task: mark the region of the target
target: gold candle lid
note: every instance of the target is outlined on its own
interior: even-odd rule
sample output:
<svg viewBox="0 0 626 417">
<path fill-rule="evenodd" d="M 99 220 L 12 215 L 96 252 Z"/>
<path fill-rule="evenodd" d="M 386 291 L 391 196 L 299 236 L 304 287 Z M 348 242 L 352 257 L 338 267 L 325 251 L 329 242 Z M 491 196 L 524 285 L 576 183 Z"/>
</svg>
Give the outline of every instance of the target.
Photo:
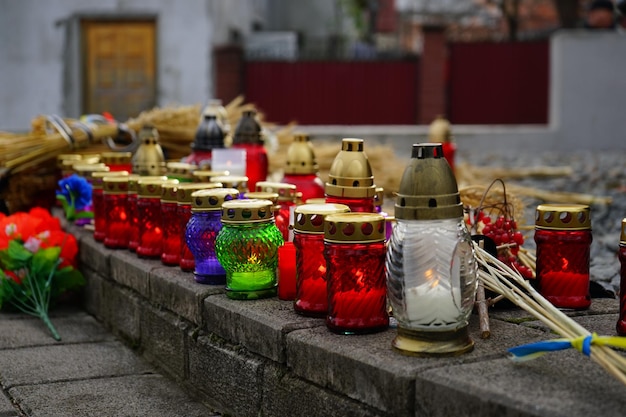
<svg viewBox="0 0 626 417">
<path fill-rule="evenodd" d="M 111 195 L 116 194 L 128 194 L 129 175 L 118 175 L 116 176 L 106 176 L 102 178 L 103 186 L 103 193 Z"/>
<path fill-rule="evenodd" d="M 81 159 L 80 163 L 76 163 L 72 165 L 72 170 L 76 173 L 86 178 L 92 176 L 93 173 L 98 172 L 102 172 L 109 171 L 109 167 L 102 163 L 84 163 Z"/>
<path fill-rule="evenodd" d="M 221 219 L 222 223 L 229 223 L 233 224 L 240 223 L 251 223 L 268 222 L 274 220 L 273 209 L 272 211 L 273 204 L 270 200 L 250 199 L 242 199 L 240 200 L 236 200 L 224 202 L 222 206 L 222 214 Z"/>
<path fill-rule="evenodd" d="M 244 197 L 248 199 L 263 199 L 272 201 L 273 204 L 277 204 L 278 200 L 279 202 L 279 197 L 278 193 L 273 192 L 259 191 L 255 191 L 253 192 L 248 192 L 244 193 Z"/>
<path fill-rule="evenodd" d="M 324 220 L 326 216 L 339 213 L 346 213 L 350 211 L 349 206 L 341 204 L 324 204 L 309 204 L 301 205 L 295 208 L 295 212 L 294 231 L 311 234 L 324 234 Z"/>
<path fill-rule="evenodd" d="M 82 158 L 82 155 L 78 154 L 61 154 L 57 156 L 57 168 L 62 169 L 71 169 L 72 165 L 79 162 Z"/>
<path fill-rule="evenodd" d="M 103 189 L 103 178 L 106 177 L 125 176 L 129 176 L 128 171 L 110 171 L 106 170 L 108 171 L 103 171 L 93 172 L 91 176 L 91 184 L 94 189 Z"/>
<path fill-rule="evenodd" d="M 331 214 L 325 217 L 324 226 L 324 241 L 334 243 L 343 243 L 347 242 L 356 243 L 363 243 L 380 242 L 385 240 L 385 220 L 382 215 L 374 213 L 351 213 Z"/>
<path fill-rule="evenodd" d="M 168 179 L 166 176 L 142 176 L 138 174 L 130 174 L 129 177 L 129 192 L 132 193 L 136 193 L 138 189 L 138 182 L 141 180 L 155 180 L 164 181 Z"/>
<path fill-rule="evenodd" d="M 363 150 L 363 139 L 355 138 L 344 138 L 342 141 L 342 148 L 333 161 L 329 171 L 329 179 L 325 186 L 325 193 L 330 196 L 352 198 L 369 198 L 374 196 L 375 190 L 374 179 L 369 161 Z"/>
<path fill-rule="evenodd" d="M 162 191 L 162 184 L 167 183 L 174 183 L 178 184 L 178 180 L 174 179 L 169 179 L 165 180 L 159 179 L 140 179 L 137 184 L 137 191 L 138 197 L 157 198 L 161 199 Z"/>
<path fill-rule="evenodd" d="M 196 170 L 192 172 L 192 176 L 193 176 L 195 181 L 204 182 L 209 182 L 214 177 L 218 177 L 229 176 L 230 172 L 228 171 L 223 171 L 201 170 Z"/>
<path fill-rule="evenodd" d="M 222 183 L 201 182 L 196 183 L 188 183 L 178 184 L 177 197 L 178 204 L 182 205 L 187 204 L 192 204 L 192 193 L 196 191 L 218 188 L 222 188 Z"/>
<path fill-rule="evenodd" d="M 588 205 L 578 204 L 541 204 L 536 208 L 535 225 L 536 229 L 553 230 L 591 230 L 590 209 Z"/>
<path fill-rule="evenodd" d="M 214 211 L 221 210 L 224 202 L 238 199 L 239 191 L 233 188 L 214 188 L 210 189 L 204 189 L 195 191 L 191 194 L 192 206 L 192 212 L 209 211 Z"/>
<path fill-rule="evenodd" d="M 163 182 L 161 185 L 161 202 L 172 203 L 177 203 L 177 193 L 179 184 L 177 180 L 177 182 Z"/>
<path fill-rule="evenodd" d="M 621 229 L 620 240 L 620 244 L 626 244 L 626 218 L 624 218 L 623 220 L 622 218 Z"/>
<path fill-rule="evenodd" d="M 323 198 L 311 198 L 306 200 L 305 203 L 306 204 L 326 204 L 326 199 L 322 197 Z"/>
<path fill-rule="evenodd" d="M 193 179 L 193 171 L 198 167 L 192 164 L 181 162 L 166 162 L 166 175 L 171 178 L 191 180 Z"/>
<path fill-rule="evenodd" d="M 131 163 L 132 153 L 130 152 L 103 152 L 101 155 L 101 161 L 107 165 L 114 165 L 129 164 Z"/>
<path fill-rule="evenodd" d="M 260 181 L 256 183 L 256 191 L 260 191 L 278 193 L 278 202 L 291 202 L 295 203 L 297 196 L 296 186 L 292 184 L 276 182 L 264 181 Z"/>
<path fill-rule="evenodd" d="M 308 134 L 302 133 L 294 133 L 293 140 L 287 151 L 286 164 L 284 170 L 285 174 L 314 174 L 318 172 L 318 165 L 315 158 L 315 154 Z"/>
<path fill-rule="evenodd" d="M 244 193 L 249 191 L 248 186 L 248 176 L 233 176 L 229 175 L 227 176 L 218 176 L 210 178 L 210 182 L 217 182 L 222 183 L 224 187 L 230 188 L 234 188 L 239 189 L 240 193 Z"/>
</svg>

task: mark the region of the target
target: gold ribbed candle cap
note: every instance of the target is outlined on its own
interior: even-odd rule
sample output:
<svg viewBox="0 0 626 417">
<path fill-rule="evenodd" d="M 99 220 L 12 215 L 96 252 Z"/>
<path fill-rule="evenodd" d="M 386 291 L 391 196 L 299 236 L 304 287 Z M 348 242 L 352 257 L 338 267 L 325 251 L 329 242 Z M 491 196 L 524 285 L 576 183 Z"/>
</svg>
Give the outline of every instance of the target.
<svg viewBox="0 0 626 417">
<path fill-rule="evenodd" d="M 223 171 L 201 170 L 195 170 L 192 174 L 195 181 L 202 182 L 210 182 L 213 177 L 218 177 L 227 176 L 231 173 L 228 171 Z"/>
<path fill-rule="evenodd" d="M 178 184 L 178 180 L 176 183 L 172 182 L 163 182 L 161 185 L 161 201 L 171 203 L 177 203 L 178 199 L 177 200 L 177 195 L 179 183 Z"/>
<path fill-rule="evenodd" d="M 277 204 L 279 200 L 279 196 L 278 193 L 272 192 L 259 191 L 256 191 L 252 192 L 248 192 L 244 193 L 244 197 L 248 199 L 263 199 L 272 201 L 273 204 Z"/>
<path fill-rule="evenodd" d="M 196 212 L 203 211 L 221 210 L 222 206 L 224 202 L 238 199 L 239 191 L 233 188 L 214 188 L 210 189 L 206 189 L 194 191 L 191 195 L 192 205 L 192 211 Z"/>
<path fill-rule="evenodd" d="M 256 191 L 273 192 L 279 194 L 278 201 L 281 202 L 291 202 L 295 203 L 297 198 L 296 186 L 292 184 L 276 182 L 262 181 L 256 182 Z"/>
<path fill-rule="evenodd" d="M 178 185 L 177 194 L 177 198 L 178 204 L 192 204 L 192 193 L 196 191 L 218 188 L 222 188 L 222 183 L 199 182 L 197 183 L 183 183 Z"/>
<path fill-rule="evenodd" d="M 101 161 L 107 165 L 114 165 L 129 164 L 131 163 L 132 153 L 130 152 L 103 152 L 101 155 Z"/>
<path fill-rule="evenodd" d="M 102 178 L 103 184 L 103 194 L 128 194 L 129 179 L 129 175 L 119 175 L 117 176 L 107 176 Z"/>
<path fill-rule="evenodd" d="M 454 174 L 444 156 L 441 143 L 420 143 L 413 145 L 411 158 L 408 165 L 404 171 L 396 197 L 394 210 L 396 219 L 411 220 L 436 220 L 463 217 L 463 208 Z"/>
<path fill-rule="evenodd" d="M 307 204 L 301 205 L 295 208 L 295 213 L 294 230 L 301 233 L 318 234 L 324 234 L 324 220 L 326 216 L 339 213 L 346 213 L 350 211 L 349 206 L 341 204 Z"/>
<path fill-rule="evenodd" d="M 620 244 L 625 244 L 626 246 L 626 218 L 624 218 L 623 220 L 622 218 L 621 229 L 620 240 Z"/>
<path fill-rule="evenodd" d="M 318 165 L 316 161 L 315 154 L 308 134 L 302 133 L 294 133 L 293 140 L 287 151 L 286 164 L 284 170 L 285 174 L 314 174 L 318 172 Z"/>
<path fill-rule="evenodd" d="M 325 217 L 324 226 L 324 241 L 334 243 L 344 243 L 348 242 L 355 243 L 367 243 L 385 241 L 385 220 L 382 215 L 374 213 L 360 213 L 347 213 L 331 214 Z"/>
<path fill-rule="evenodd" d="M 174 183 L 178 184 L 178 180 L 172 179 L 160 180 L 162 179 L 140 179 L 137 184 L 137 191 L 138 197 L 161 198 L 162 190 L 162 184 L 167 183 Z"/>
<path fill-rule="evenodd" d="M 248 186 L 248 176 L 235 176 L 229 175 L 227 176 L 218 176 L 210 178 L 210 182 L 217 182 L 222 183 L 224 187 L 230 188 L 234 188 L 239 189 L 240 193 L 244 193 L 249 191 Z"/>
<path fill-rule="evenodd" d="M 129 177 L 129 192 L 132 193 L 136 193 L 138 189 L 138 182 L 141 180 L 145 181 L 150 180 L 155 180 L 164 181 L 168 179 L 166 176 L 143 176 L 136 174 L 130 174 Z"/>
<path fill-rule="evenodd" d="M 536 229 L 553 230 L 591 230 L 590 209 L 588 205 L 578 204 L 542 204 L 536 207 L 535 224 Z"/>
<path fill-rule="evenodd" d="M 330 196 L 352 198 L 366 198 L 373 197 L 375 193 L 374 179 L 369 161 L 363 149 L 363 139 L 355 138 L 344 138 L 342 141 L 342 148 L 333 161 L 329 171 L 329 179 L 325 186 L 325 193 Z"/>
<path fill-rule="evenodd" d="M 105 170 L 107 171 L 101 171 L 93 172 L 91 175 L 90 181 L 94 189 L 103 189 L 103 178 L 106 177 L 125 176 L 129 176 L 128 171 L 111 171 Z"/>
<path fill-rule="evenodd" d="M 235 200 L 224 202 L 222 206 L 222 212 L 221 219 L 222 223 L 248 223 L 273 221 L 274 217 L 273 212 L 273 204 L 270 200 L 250 199 L 244 199 L 240 200 Z"/>
</svg>

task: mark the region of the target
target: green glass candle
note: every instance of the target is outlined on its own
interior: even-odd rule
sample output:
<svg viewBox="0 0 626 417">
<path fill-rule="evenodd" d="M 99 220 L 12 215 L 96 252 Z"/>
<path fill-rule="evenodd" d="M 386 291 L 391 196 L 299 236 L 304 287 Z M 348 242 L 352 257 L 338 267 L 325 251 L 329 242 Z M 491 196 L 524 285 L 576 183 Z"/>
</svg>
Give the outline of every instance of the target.
<svg viewBox="0 0 626 417">
<path fill-rule="evenodd" d="M 226 272 L 226 295 L 232 299 L 255 299 L 276 296 L 277 286 L 276 272 L 278 259 L 277 255 L 279 247 L 285 243 L 281 233 L 275 224 L 272 201 L 257 199 L 227 201 L 223 203 L 221 219 L 223 226 L 216 239 L 215 248 L 216 256 Z"/>
</svg>

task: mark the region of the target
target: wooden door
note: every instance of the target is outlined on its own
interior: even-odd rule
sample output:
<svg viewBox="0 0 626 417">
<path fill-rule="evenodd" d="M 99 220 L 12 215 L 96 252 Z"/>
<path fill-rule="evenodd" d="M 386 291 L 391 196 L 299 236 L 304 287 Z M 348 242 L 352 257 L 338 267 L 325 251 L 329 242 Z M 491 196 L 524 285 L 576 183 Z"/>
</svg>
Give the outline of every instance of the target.
<svg viewBox="0 0 626 417">
<path fill-rule="evenodd" d="M 136 116 L 142 111 L 154 107 L 156 95 L 155 68 L 155 21 L 109 21 L 83 20 L 81 24 L 83 40 L 83 113 L 95 113 L 110 112 L 116 120 L 123 121 Z"/>
</svg>

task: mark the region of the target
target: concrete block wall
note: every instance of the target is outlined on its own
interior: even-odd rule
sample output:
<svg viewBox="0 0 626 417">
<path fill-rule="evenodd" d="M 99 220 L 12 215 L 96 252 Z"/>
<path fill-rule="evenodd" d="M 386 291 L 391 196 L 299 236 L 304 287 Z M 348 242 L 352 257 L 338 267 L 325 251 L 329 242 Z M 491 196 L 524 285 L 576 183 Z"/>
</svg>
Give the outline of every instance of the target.
<svg viewBox="0 0 626 417">
<path fill-rule="evenodd" d="M 239 416 L 541 416 L 621 416 L 626 402 L 624 387 L 589 359 L 574 351 L 558 352 L 524 364 L 516 364 L 506 358 L 507 347 L 554 337 L 545 327 L 520 309 L 491 311 L 491 339 L 480 339 L 476 316 L 471 318 L 470 333 L 477 346 L 472 353 L 452 358 L 420 358 L 401 355 L 390 347 L 396 329 L 365 336 L 344 336 L 330 333 L 322 320 L 295 315 L 291 302 L 274 299 L 243 301 L 227 299 L 223 287 L 196 284 L 192 275 L 174 267 L 165 267 L 157 260 L 140 259 L 127 250 L 109 250 L 93 240 L 91 232 L 69 225 L 79 240 L 81 269 L 87 280 L 83 298 L 85 310 L 98 319 L 120 339 L 199 399 L 226 415 Z M 613 334 L 618 307 L 617 299 L 594 300 L 590 310 L 575 313 L 583 326 L 602 334 Z"/>
</svg>

